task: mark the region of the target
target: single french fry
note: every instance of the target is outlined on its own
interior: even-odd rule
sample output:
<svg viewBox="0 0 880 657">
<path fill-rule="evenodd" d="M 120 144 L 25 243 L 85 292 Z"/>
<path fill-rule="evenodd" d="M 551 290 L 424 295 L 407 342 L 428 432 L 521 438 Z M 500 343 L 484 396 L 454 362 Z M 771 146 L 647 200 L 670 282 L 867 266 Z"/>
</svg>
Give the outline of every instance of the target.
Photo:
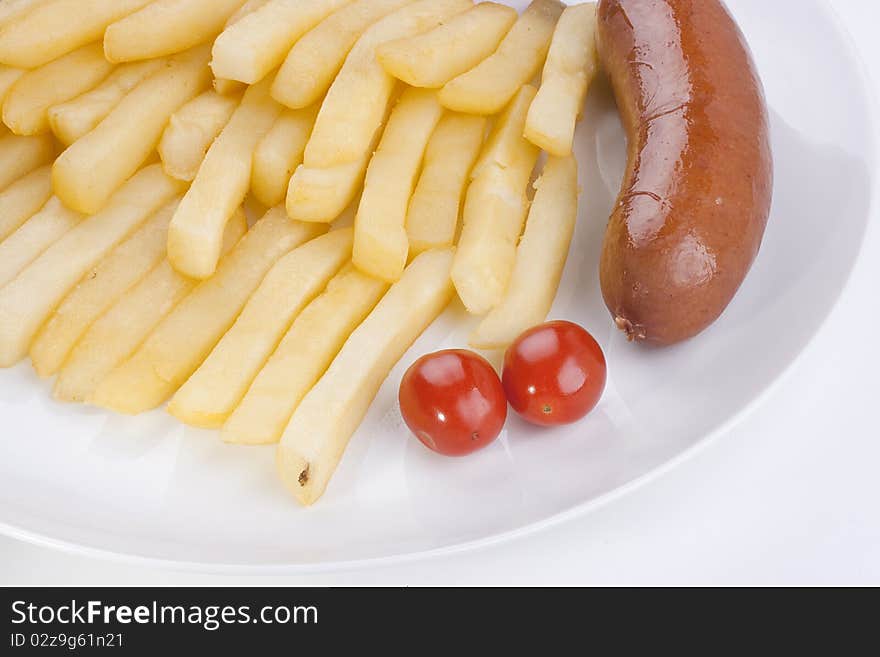
<svg viewBox="0 0 880 657">
<path fill-rule="evenodd" d="M 362 33 L 380 19 L 414 0 L 356 0 L 337 10 L 304 35 L 289 52 L 274 81 L 271 92 L 275 100 L 293 109 L 305 108 L 320 100 L 326 93 L 342 66 L 348 53 Z"/>
<path fill-rule="evenodd" d="M 170 59 L 168 66 L 138 84 L 107 116 L 98 126 L 69 147 L 56 160 L 53 171 L 53 184 L 56 194 L 71 208 L 87 213 L 97 212 L 107 200 L 147 159 L 155 149 L 172 114 L 209 84 L 210 76 L 207 65 L 208 47 L 203 46 Z"/>
<path fill-rule="evenodd" d="M 427 146 L 420 176 L 408 206 L 406 228 L 411 256 L 432 248 L 441 248 L 452 246 L 455 240 L 461 204 L 471 171 L 482 146 L 486 127 L 486 118 L 478 116 L 448 113 L 443 116 L 435 129 Z"/>
<path fill-rule="evenodd" d="M 314 105 L 300 110 L 285 110 L 279 115 L 271 129 L 262 139 L 254 152 L 251 189 L 255 197 L 269 208 L 284 202 L 292 174 L 302 162 L 304 149 L 312 129 L 318 106 Z"/>
<path fill-rule="evenodd" d="M 123 62 L 149 59 L 179 53 L 211 39 L 220 33 L 226 22 L 243 4 L 244 0 L 212 0 L 208 2 L 201 0 L 154 0 L 143 8 L 108 26 L 104 34 L 104 51 L 107 59 L 112 62 Z"/>
<path fill-rule="evenodd" d="M 240 101 L 240 97 L 233 95 L 221 95 L 214 91 L 206 91 L 185 104 L 172 115 L 168 124 L 163 133 L 157 149 L 167 174 L 180 180 L 191 181 L 195 178 L 209 148 L 228 122 Z"/>
<path fill-rule="evenodd" d="M 293 250 L 275 264 L 255 291 L 230 329 L 220 340 L 208 357 L 172 398 L 167 409 L 170 413 L 185 423 L 206 428 L 218 428 L 224 423 L 246 392 L 251 383 L 301 310 L 324 288 L 329 280 L 349 260 L 353 237 L 353 229 L 348 228 L 329 232 Z"/>
<path fill-rule="evenodd" d="M 227 21 L 224 27 L 224 30 L 265 5 L 270 0 L 247 0 Z M 213 87 L 216 92 L 223 95 L 243 94 L 247 85 L 238 81 L 221 78 L 215 78 L 213 82 Z"/>
<path fill-rule="evenodd" d="M 393 39 L 414 35 L 434 27 L 472 6 L 471 0 L 419 0 L 388 15 L 366 30 L 353 47 L 321 106 L 313 132 L 307 145 L 304 157 L 305 165 L 311 168 L 324 168 L 359 160 L 366 154 L 391 100 L 396 82 L 376 60 L 376 50 L 380 44 Z"/>
<path fill-rule="evenodd" d="M 451 250 L 426 251 L 411 263 L 404 274 L 348 339 L 327 370 L 295 410 L 285 430 L 277 451 L 277 463 L 282 480 L 301 504 L 310 505 L 322 495 L 349 441 L 392 368 L 416 339 L 442 311 L 449 302 L 453 292 L 450 280 Z"/>
<path fill-rule="evenodd" d="M 59 373 L 53 392 L 55 398 L 62 401 L 83 402 L 88 400 L 99 383 L 116 367 L 130 357 L 159 323 L 196 286 L 197 281 L 177 273 L 167 260 L 164 259 L 121 297 L 84 332 L 67 357 Z M 223 252 L 227 254 L 247 231 L 247 219 L 240 208 L 227 225 Z"/>
<path fill-rule="evenodd" d="M 503 299 L 482 321 L 470 339 L 471 346 L 483 349 L 506 348 L 524 331 L 545 321 L 555 298 L 565 264 L 576 222 L 578 197 L 577 164 L 572 156 L 561 158 L 550 156 L 539 179 L 535 184 L 536 192 L 528 217 L 524 233 L 517 249 L 515 264 Z"/>
<path fill-rule="evenodd" d="M 9 90 L 13 85 L 25 72 L 23 69 L 16 68 L 0 65 L 0 104 L 1 106 Z"/>
<path fill-rule="evenodd" d="M 310 222 L 329 223 L 335 220 L 353 201 L 362 185 L 371 153 L 365 155 L 358 161 L 326 168 L 311 168 L 300 164 L 291 178 L 286 199 L 286 206 L 288 214 L 292 219 Z"/>
<path fill-rule="evenodd" d="M 7 134 L 0 137 L 0 190 L 7 188 L 10 184 L 39 167 L 51 161 L 55 153 L 55 146 L 51 135 L 46 134 L 30 136 Z"/>
<path fill-rule="evenodd" d="M 0 63 L 23 68 L 36 68 L 89 43 L 100 40 L 107 26 L 146 5 L 153 0 L 53 0 L 52 2 L 40 3 L 32 9 L 9 20 L 0 28 Z"/>
<path fill-rule="evenodd" d="M 249 84 L 255 84 L 280 65 L 291 48 L 299 38 L 331 13 L 352 0 L 269 0 L 271 1 L 224 30 L 214 42 L 212 67 L 216 77 L 240 81 Z"/>
<path fill-rule="evenodd" d="M 222 428 L 222 437 L 225 442 L 244 444 L 266 444 L 277 443 L 297 406 L 326 370 L 349 336 L 365 318 L 388 289 L 387 284 L 357 271 L 352 265 L 348 265 L 329 282 L 325 291 L 303 309 Z"/>
<path fill-rule="evenodd" d="M 179 272 L 195 278 L 204 279 L 212 275 L 219 260 L 225 223 L 246 196 L 250 185 L 254 152 L 261 139 L 271 128 L 282 108 L 269 97 L 269 79 L 249 88 L 227 124 L 209 149 L 194 181 L 177 210 L 169 228 L 168 245 L 168 258 Z"/>
<path fill-rule="evenodd" d="M 468 311 L 473 314 L 483 315 L 500 302 L 507 287 L 514 264 L 516 249 L 528 208 L 527 187 L 540 151 L 521 135 L 527 108 L 536 91 L 529 85 L 523 87 L 499 119 L 472 173 L 473 179 L 467 191 L 463 214 L 463 226 L 453 266 L 452 277 L 458 294 Z"/>
<path fill-rule="evenodd" d="M 89 269 L 174 195 L 182 191 L 180 183 L 166 176 L 159 165 L 151 165 L 131 178 L 110 200 L 104 210 L 81 221 L 33 261 L 0 291 L 0 367 L 10 366 L 25 356 L 35 334 L 68 292 Z"/>
<path fill-rule="evenodd" d="M 119 66 L 97 87 L 69 101 L 54 105 L 48 109 L 48 120 L 53 132 L 63 144 L 69 145 L 95 128 L 119 103 L 134 87 L 167 63 L 165 60 L 158 59 Z"/>
<path fill-rule="evenodd" d="M 190 377 L 232 325 L 250 296 L 275 262 L 292 249 L 326 230 L 322 225 L 291 222 L 282 208 L 275 208 L 256 224 L 224 259 L 215 275 L 202 282 L 165 317 L 132 356 L 112 371 L 95 389 L 91 401 L 99 406 L 127 414 L 135 414 L 154 408 L 162 403 Z"/>
<path fill-rule="evenodd" d="M 83 215 L 67 209 L 56 197 L 51 197 L 41 209 L 32 216 L 0 244 L 0 289 L 7 284 L 55 242 L 74 227 L 83 219 Z"/>
<path fill-rule="evenodd" d="M 576 121 L 582 110 L 587 91 L 598 69 L 598 58 L 595 38 L 596 20 L 596 6 L 593 2 L 571 6 L 565 9 L 556 27 L 542 75 L 539 91 L 530 108 L 524 133 L 527 138 L 548 153 L 561 157 L 571 155 Z"/>
<path fill-rule="evenodd" d="M 86 272 L 76 287 L 71 290 L 37 334 L 30 348 L 30 357 L 35 370 L 42 377 L 51 376 L 57 372 L 76 342 L 95 320 L 117 301 L 129 288 L 140 280 L 164 258 L 168 224 L 180 199 L 173 199 L 159 210 L 129 237 L 118 245 Z"/>
<path fill-rule="evenodd" d="M 377 50 L 378 60 L 388 73 L 412 86 L 438 88 L 459 75 L 473 68 L 493 53 L 518 17 L 517 11 L 510 7 L 491 2 L 481 2 L 468 11 L 453 17 L 448 21 L 428 32 L 416 36 L 384 43 Z"/>
<path fill-rule="evenodd" d="M 390 116 L 381 140 L 368 168 L 363 192 L 355 221 L 355 241 L 352 261 L 365 273 L 392 283 L 402 275 L 407 262 L 409 246 L 405 225 L 408 205 L 428 141 L 443 112 L 434 91 L 411 88 L 405 91 Z"/>
<path fill-rule="evenodd" d="M 67 101 L 93 88 L 109 75 L 114 66 L 105 60 L 99 44 L 91 44 L 76 50 L 34 70 L 29 71 L 19 78 L 8 92 L 3 103 L 3 121 L 15 134 L 30 135 L 49 131 L 48 109 L 53 105 Z"/>
<path fill-rule="evenodd" d="M 504 38 L 495 52 L 473 68 L 446 83 L 440 92 L 440 101 L 447 108 L 462 112 L 487 115 L 497 113 L 507 104 L 521 86 L 531 80 L 540 70 L 548 51 L 556 23 L 564 7 L 558 0 L 535 0 L 520 17 Z"/>
<path fill-rule="evenodd" d="M 47 165 L 34 170 L 16 181 L 0 193 L 0 243 L 21 226 L 28 219 L 38 212 L 48 200 L 52 194 L 51 183 L 51 167 Z"/>
</svg>

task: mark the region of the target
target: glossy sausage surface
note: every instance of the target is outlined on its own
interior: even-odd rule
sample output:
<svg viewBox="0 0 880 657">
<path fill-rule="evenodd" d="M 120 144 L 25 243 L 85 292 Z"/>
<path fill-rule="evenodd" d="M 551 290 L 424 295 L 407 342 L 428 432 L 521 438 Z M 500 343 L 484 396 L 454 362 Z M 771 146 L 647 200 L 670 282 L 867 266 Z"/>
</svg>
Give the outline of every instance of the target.
<svg viewBox="0 0 880 657">
<path fill-rule="evenodd" d="M 720 0 L 599 0 L 597 36 L 600 56 L 609 76 L 628 137 L 628 165 L 622 188 L 607 228 L 600 267 L 600 278 L 604 299 L 618 326 L 632 339 L 657 344 L 673 344 L 699 333 L 721 314 L 735 294 L 757 255 L 770 209 L 773 171 L 764 93 L 744 37 Z"/>
</svg>

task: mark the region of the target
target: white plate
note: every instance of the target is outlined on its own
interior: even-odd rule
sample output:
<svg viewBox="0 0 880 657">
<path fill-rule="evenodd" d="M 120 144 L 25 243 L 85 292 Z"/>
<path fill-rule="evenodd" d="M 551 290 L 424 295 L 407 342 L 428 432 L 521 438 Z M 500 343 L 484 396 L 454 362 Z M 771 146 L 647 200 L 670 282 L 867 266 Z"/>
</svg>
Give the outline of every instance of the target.
<svg viewBox="0 0 880 657">
<path fill-rule="evenodd" d="M 161 411 L 133 419 L 51 402 L 48 383 L 39 381 L 26 363 L 0 374 L 0 530 L 14 536 L 80 551 L 124 558 L 170 562 L 178 567 L 275 572 L 333 567 L 443 552 L 509 537 L 562 519 L 608 499 L 684 456 L 708 436 L 719 432 L 759 398 L 801 352 L 834 306 L 857 256 L 869 216 L 875 142 L 870 103 L 859 63 L 836 21 L 822 0 L 729 0 L 729 4 L 751 44 L 764 81 L 771 110 L 776 176 L 773 211 L 760 257 L 736 299 L 718 323 L 688 344 L 664 350 L 647 350 L 627 344 L 612 326 L 599 294 L 596 269 L 603 230 L 623 167 L 624 139 L 607 89 L 595 88 L 576 142 L 584 194 L 580 222 L 552 317 L 573 319 L 591 329 L 606 350 L 611 378 L 602 404 L 586 421 L 569 428 L 539 432 L 512 417 L 503 439 L 471 458 L 451 460 L 432 455 L 406 433 L 395 405 L 397 384 L 406 366 L 418 355 L 445 346 L 463 346 L 472 323 L 454 307 L 413 347 L 389 378 L 352 443 L 324 498 L 311 509 L 297 508 L 275 477 L 272 449 L 226 446 L 212 432 L 184 428 Z"/>
</svg>

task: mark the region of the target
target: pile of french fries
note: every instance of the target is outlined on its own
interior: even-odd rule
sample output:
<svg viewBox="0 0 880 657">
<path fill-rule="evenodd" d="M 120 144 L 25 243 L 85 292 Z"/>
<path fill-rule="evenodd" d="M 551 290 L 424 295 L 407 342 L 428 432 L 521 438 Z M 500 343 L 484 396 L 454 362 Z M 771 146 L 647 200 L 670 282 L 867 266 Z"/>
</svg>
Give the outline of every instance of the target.
<svg viewBox="0 0 880 657">
<path fill-rule="evenodd" d="M 277 444 L 280 477 L 301 503 L 310 504 L 322 495 L 348 443 L 394 364 L 457 294 L 469 312 L 483 316 L 470 342 L 475 348 L 504 348 L 523 330 L 546 319 L 556 292 L 575 225 L 578 190 L 572 144 L 575 126 L 596 68 L 595 5 L 536 0 L 520 15 L 506 5 L 468 0 L 2 0 L 0 18 L 0 366 L 9 367 L 29 356 L 40 377 L 55 377 L 54 397 L 134 414 L 162 406 L 188 425 L 220 429 L 223 440 L 240 444 Z"/>
</svg>

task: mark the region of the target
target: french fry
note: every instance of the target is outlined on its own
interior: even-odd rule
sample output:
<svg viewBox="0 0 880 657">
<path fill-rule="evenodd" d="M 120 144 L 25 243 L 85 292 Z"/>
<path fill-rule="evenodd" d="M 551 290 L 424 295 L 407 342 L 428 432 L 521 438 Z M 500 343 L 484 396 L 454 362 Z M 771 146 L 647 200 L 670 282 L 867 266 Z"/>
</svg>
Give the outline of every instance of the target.
<svg viewBox="0 0 880 657">
<path fill-rule="evenodd" d="M 284 202 L 291 177 L 296 168 L 302 163 L 304 149 L 312 129 L 318 106 L 314 106 L 298 110 L 285 110 L 279 115 L 271 129 L 262 139 L 254 152 L 251 188 L 254 195 L 260 202 L 270 208 Z"/>
<path fill-rule="evenodd" d="M 76 50 L 32 71 L 26 73 L 17 80 L 8 92 L 3 104 L 3 121 L 15 134 L 30 135 L 49 131 L 48 109 L 53 105 L 67 101 L 91 89 L 109 75 L 114 66 L 105 60 L 99 44 L 92 44 Z"/>
<path fill-rule="evenodd" d="M 166 64 L 165 60 L 158 59 L 119 66 L 97 87 L 67 102 L 54 105 L 48 109 L 48 121 L 53 132 L 63 144 L 69 145 L 95 128 L 137 84 Z"/>
<path fill-rule="evenodd" d="M 180 180 L 191 181 L 195 178 L 208 150 L 213 142 L 227 124 L 240 101 L 240 97 L 233 95 L 221 95 L 214 91 L 206 91 L 185 104 L 172 115 L 168 124 L 163 133 L 157 149 L 167 174 Z"/>
<path fill-rule="evenodd" d="M 46 134 L 31 136 L 23 136 L 11 134 L 0 136 L 0 190 L 7 188 L 10 184 L 39 167 L 50 162 L 54 156 L 55 148 L 51 135 Z"/>
<path fill-rule="evenodd" d="M 69 291 L 89 269 L 174 195 L 182 191 L 180 183 L 166 176 L 159 165 L 151 165 L 131 178 L 110 200 L 104 210 L 81 221 L 31 263 L 0 291 L 0 367 L 10 366 L 25 356 L 36 332 Z"/>
<path fill-rule="evenodd" d="M 493 53 L 517 19 L 518 14 L 513 8 L 491 2 L 481 2 L 468 11 L 453 17 L 448 21 L 428 32 L 415 36 L 384 43 L 377 50 L 378 60 L 388 73 L 412 86 L 438 88 L 459 75 L 473 68 Z"/>
<path fill-rule="evenodd" d="M 69 147 L 56 160 L 53 171 L 53 185 L 56 193 L 70 208 L 87 213 L 97 212 L 107 200 L 147 159 L 154 150 L 171 115 L 181 106 L 196 95 L 209 84 L 210 76 L 207 65 L 208 47 L 204 46 L 170 59 L 168 66 L 138 84 L 107 116 L 98 126 Z"/>
<path fill-rule="evenodd" d="M 593 2 L 568 7 L 563 12 L 556 27 L 542 75 L 540 89 L 530 108 L 524 133 L 527 138 L 548 153 L 561 157 L 571 155 L 576 121 L 582 110 L 587 91 L 598 69 L 598 58 L 595 38 L 596 20 L 596 6 Z"/>
<path fill-rule="evenodd" d="M 37 6 L 52 0 L 6 0 L 0 7 L 0 30 L 9 21 L 30 11 Z"/>
<path fill-rule="evenodd" d="M 277 451 L 277 463 L 282 480 L 301 504 L 310 505 L 322 495 L 352 435 L 362 420 L 379 389 L 393 367 L 415 340 L 445 308 L 454 292 L 450 280 L 451 250 L 425 251 L 411 263 L 401 279 L 393 286 L 346 342 L 327 370 L 295 410 L 285 430 Z"/>
<path fill-rule="evenodd" d="M 36 68 L 89 43 L 100 40 L 107 26 L 146 5 L 153 0 L 54 0 L 46 3 L 39 3 L 32 9 L 8 20 L 0 29 L 0 63 L 22 68 Z"/>
<path fill-rule="evenodd" d="M 52 393 L 60 401 L 87 402 L 98 384 L 116 367 L 130 357 L 165 316 L 196 286 L 197 282 L 176 272 L 167 260 L 164 259 L 129 290 L 88 328 L 76 343 L 61 368 Z M 227 254 L 247 231 L 247 219 L 240 208 L 227 225 L 223 252 Z"/>
<path fill-rule="evenodd" d="M 227 21 L 224 27 L 224 30 L 265 5 L 270 0 L 247 0 Z M 213 87 L 216 92 L 222 95 L 243 94 L 246 87 L 244 83 L 237 81 L 221 78 L 215 78 L 213 82 Z"/>
<path fill-rule="evenodd" d="M 154 408 L 162 403 L 190 377 L 232 325 L 247 301 L 266 273 L 285 253 L 326 230 L 322 225 L 291 222 L 281 207 L 272 210 L 252 228 L 223 261 L 213 277 L 202 282 L 165 317 L 132 356 L 116 368 L 97 386 L 91 399 L 96 405 L 127 414 L 135 414 Z"/>
<path fill-rule="evenodd" d="M 364 31 L 384 16 L 415 0 L 357 0 L 337 10 L 304 35 L 289 52 L 274 81 L 271 92 L 275 100 L 293 109 L 305 108 L 320 100 L 326 93 L 341 68 L 350 50 Z"/>
<path fill-rule="evenodd" d="M 331 13 L 352 0 L 271 0 L 269 2 L 224 30 L 214 43 L 212 67 L 216 77 L 240 81 L 249 84 L 255 84 L 280 65 L 291 48 L 299 38 Z"/>
<path fill-rule="evenodd" d="M 245 0 L 213 0 L 209 3 L 202 0 L 155 0 L 143 8 L 108 26 L 104 34 L 104 51 L 107 59 L 112 62 L 123 62 L 149 59 L 179 53 L 209 40 L 219 34 L 227 21 L 243 4 Z"/>
<path fill-rule="evenodd" d="M 531 80 L 539 71 L 547 54 L 555 26 L 564 6 L 556 0 L 535 0 L 520 17 L 504 38 L 496 51 L 472 69 L 449 81 L 440 92 L 440 101 L 447 108 L 462 112 L 487 115 L 497 113 L 507 104 L 521 86 Z"/>
<path fill-rule="evenodd" d="M 169 403 L 167 411 L 185 423 L 206 428 L 218 428 L 225 422 L 298 314 L 326 285 L 329 280 L 349 260 L 354 232 L 349 228 L 332 231 L 293 250 L 275 264 L 253 294 L 232 326 L 197 370 L 177 392 Z"/>
<path fill-rule="evenodd" d="M 411 256 L 432 248 L 441 248 L 452 246 L 455 239 L 461 204 L 471 171 L 483 143 L 486 121 L 485 117 L 448 113 L 441 118 L 426 149 L 420 177 L 409 203 L 406 221 L 406 228 Z"/>
<path fill-rule="evenodd" d="M 358 161 L 326 168 L 311 168 L 300 164 L 291 178 L 286 199 L 286 206 L 288 214 L 292 219 L 310 222 L 328 223 L 334 221 L 349 205 L 354 199 L 363 182 L 368 163 L 372 154 L 371 150 Z"/>
<path fill-rule="evenodd" d="M 51 196 L 51 167 L 47 165 L 37 169 L 19 179 L 0 193 L 0 243 L 16 230 L 28 219 L 41 209 Z"/>
<path fill-rule="evenodd" d="M 414 35 L 434 27 L 472 6 L 471 0 L 419 0 L 388 15 L 366 30 L 351 50 L 341 70 L 331 86 L 318 114 L 313 132 L 307 145 L 304 157 L 305 165 L 311 168 L 324 168 L 359 160 L 366 154 L 391 100 L 395 86 L 395 79 L 387 73 L 376 60 L 376 50 L 380 44 L 393 39 Z"/>
<path fill-rule="evenodd" d="M 377 150 L 368 167 L 364 189 L 355 220 L 355 240 L 352 260 L 359 269 L 372 276 L 390 282 L 396 281 L 402 274 L 406 265 L 409 247 L 405 224 L 408 205 L 428 141 L 443 112 L 434 92 L 425 89 L 411 88 L 405 91 L 391 114 Z"/>
<path fill-rule="evenodd" d="M 544 322 L 553 304 L 566 260 L 577 217 L 578 184 L 576 162 L 572 156 L 561 158 L 550 156 L 539 179 L 535 182 L 536 194 L 530 209 L 524 233 L 516 252 L 515 264 L 503 299 L 482 321 L 470 339 L 471 346 L 483 349 L 506 348 L 526 329 Z"/>
<path fill-rule="evenodd" d="M 0 288 L 6 285 L 56 241 L 73 228 L 83 219 L 83 215 L 67 209 L 56 197 L 51 197 L 40 211 L 36 213 L 0 244 Z"/>
<path fill-rule="evenodd" d="M 277 443 L 296 407 L 323 374 L 346 340 L 372 309 L 388 289 L 387 284 L 357 271 L 352 265 L 348 265 L 329 282 L 325 291 L 308 305 L 297 317 L 277 348 L 257 376 L 244 397 L 223 425 L 221 436 L 225 442 L 244 444 L 266 444 Z"/>
<path fill-rule="evenodd" d="M 499 119 L 480 158 L 474 168 L 473 179 L 467 191 L 463 214 L 463 226 L 452 270 L 452 278 L 459 296 L 470 314 L 484 314 L 500 302 L 507 287 L 514 264 L 517 244 L 528 209 L 527 187 L 540 150 L 521 136 L 526 110 L 536 92 L 535 88 L 528 85 L 523 87 Z"/>
<path fill-rule="evenodd" d="M 61 366 L 76 342 L 95 320 L 117 301 L 129 288 L 140 280 L 164 258 L 168 224 L 179 200 L 175 199 L 161 208 L 145 223 L 87 271 L 76 287 L 71 290 L 37 334 L 30 348 L 31 361 L 38 375 L 45 377 L 55 374 Z"/>
<path fill-rule="evenodd" d="M 194 278 L 205 279 L 214 273 L 220 254 L 225 223 L 246 196 L 250 185 L 254 151 L 260 140 L 271 128 L 281 109 L 269 96 L 269 79 L 249 88 L 227 124 L 209 149 L 194 181 L 177 210 L 169 228 L 168 245 L 168 258 L 178 271 Z"/>
<path fill-rule="evenodd" d="M 13 85 L 25 72 L 23 69 L 16 68 L 0 65 L 0 104 L 1 106 L 9 90 Z"/>
</svg>

